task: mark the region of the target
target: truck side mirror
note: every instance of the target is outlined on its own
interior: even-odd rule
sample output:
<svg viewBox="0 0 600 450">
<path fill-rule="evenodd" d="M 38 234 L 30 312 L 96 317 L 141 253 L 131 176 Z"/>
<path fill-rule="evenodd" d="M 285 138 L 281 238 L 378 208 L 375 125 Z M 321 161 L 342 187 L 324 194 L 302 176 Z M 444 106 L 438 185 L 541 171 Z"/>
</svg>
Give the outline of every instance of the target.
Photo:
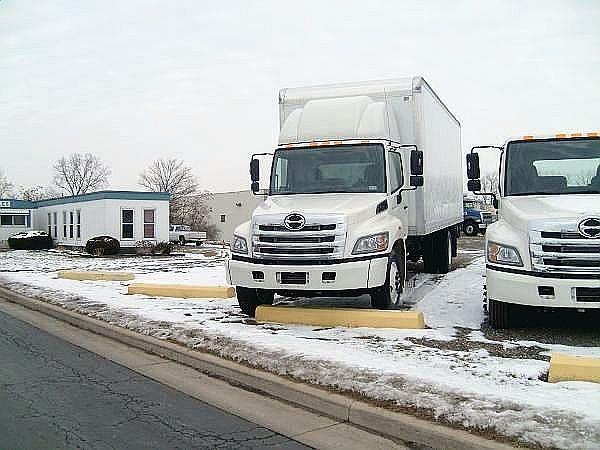
<svg viewBox="0 0 600 450">
<path fill-rule="evenodd" d="M 413 187 L 419 187 L 423 186 L 424 182 L 424 177 L 421 175 L 411 175 L 410 178 L 410 185 Z"/>
<path fill-rule="evenodd" d="M 468 179 L 473 180 L 480 179 L 480 172 L 479 157 L 478 153 L 470 153 L 466 155 L 467 173 Z"/>
<path fill-rule="evenodd" d="M 255 181 L 251 183 L 251 189 L 254 194 L 256 194 L 259 190 L 259 183 L 256 181 Z"/>
<path fill-rule="evenodd" d="M 468 191 L 473 192 L 480 192 L 481 190 L 481 180 L 479 179 L 469 179 L 467 185 Z"/>
<path fill-rule="evenodd" d="M 418 150 L 412 150 L 410 155 L 411 169 L 411 175 L 418 176 L 423 176 L 423 152 Z M 411 186 L 416 186 L 412 182 L 412 176 L 411 179 Z M 422 187 L 422 181 L 420 185 Z"/>
<path fill-rule="evenodd" d="M 250 164 L 250 174 L 251 180 L 254 185 L 254 182 L 259 182 L 260 178 L 259 159 L 251 159 Z"/>
</svg>

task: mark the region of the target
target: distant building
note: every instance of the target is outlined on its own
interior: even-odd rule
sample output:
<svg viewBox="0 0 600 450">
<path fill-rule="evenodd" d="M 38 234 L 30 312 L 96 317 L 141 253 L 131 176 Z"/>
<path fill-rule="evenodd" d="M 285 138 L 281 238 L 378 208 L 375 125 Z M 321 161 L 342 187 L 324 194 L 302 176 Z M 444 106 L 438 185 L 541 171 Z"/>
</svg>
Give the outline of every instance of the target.
<svg viewBox="0 0 600 450">
<path fill-rule="evenodd" d="M 110 236 L 119 240 L 122 248 L 133 247 L 137 241 L 146 240 L 156 242 L 169 240 L 169 193 L 125 191 L 100 191 L 86 194 L 32 202 L 10 199 L 0 199 L 0 246 L 6 246 L 8 237 L 18 232 L 36 230 L 48 232 L 56 245 L 76 247 L 83 247 L 90 238 L 97 236 Z"/>
<path fill-rule="evenodd" d="M 264 200 L 264 196 L 260 195 L 255 195 L 249 190 L 241 191 L 217 193 L 211 194 L 210 198 L 207 202 L 210 211 L 208 220 L 208 224 L 216 226 L 217 232 L 217 239 L 229 242 L 232 240 L 233 232 L 237 226 L 246 221 L 250 220 L 253 210 Z"/>
</svg>

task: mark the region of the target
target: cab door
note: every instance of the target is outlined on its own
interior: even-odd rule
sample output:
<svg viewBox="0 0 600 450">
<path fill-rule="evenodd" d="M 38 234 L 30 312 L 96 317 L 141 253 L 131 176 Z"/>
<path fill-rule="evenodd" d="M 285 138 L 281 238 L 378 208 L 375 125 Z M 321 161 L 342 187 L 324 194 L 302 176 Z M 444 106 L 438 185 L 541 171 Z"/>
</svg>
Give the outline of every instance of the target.
<svg viewBox="0 0 600 450">
<path fill-rule="evenodd" d="M 388 199 L 388 204 L 391 215 L 403 224 L 403 237 L 407 235 L 408 217 L 408 207 L 406 193 L 401 192 L 404 184 L 404 176 L 402 158 L 402 154 L 396 151 L 388 150 L 387 169 L 390 192 Z M 393 240 L 395 237 L 390 236 Z"/>
</svg>

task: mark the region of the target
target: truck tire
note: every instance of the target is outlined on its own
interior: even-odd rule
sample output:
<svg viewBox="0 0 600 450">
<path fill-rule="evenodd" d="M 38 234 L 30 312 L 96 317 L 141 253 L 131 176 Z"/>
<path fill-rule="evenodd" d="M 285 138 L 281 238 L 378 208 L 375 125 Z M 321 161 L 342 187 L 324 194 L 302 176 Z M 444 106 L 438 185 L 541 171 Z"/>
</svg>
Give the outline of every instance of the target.
<svg viewBox="0 0 600 450">
<path fill-rule="evenodd" d="M 423 242 L 423 251 L 424 273 L 440 274 L 444 274 L 450 271 L 452 254 L 451 234 L 448 229 L 443 229 L 426 236 Z"/>
<path fill-rule="evenodd" d="M 255 314 L 257 306 L 267 304 L 272 304 L 274 299 L 274 293 L 272 292 L 260 289 L 255 289 L 238 286 L 236 289 L 236 294 L 241 311 L 251 317 L 255 317 Z"/>
<path fill-rule="evenodd" d="M 488 318 L 490 326 L 494 329 L 505 329 L 510 328 L 511 322 L 511 314 L 510 316 L 511 305 L 508 303 L 489 299 L 488 302 Z"/>
<path fill-rule="evenodd" d="M 464 222 L 463 229 L 464 233 L 468 236 L 476 236 L 479 232 L 479 228 L 477 223 L 471 220 L 467 220 L 469 221 Z"/>
<path fill-rule="evenodd" d="M 440 246 L 436 249 L 437 257 L 437 273 L 441 274 L 445 274 L 449 272 L 451 267 L 452 259 L 452 237 L 450 231 L 446 230 L 439 230 L 439 235 L 437 239 Z"/>
<path fill-rule="evenodd" d="M 178 240 L 180 245 L 185 246 L 186 242 L 186 240 L 184 236 L 179 236 L 179 240 Z"/>
<path fill-rule="evenodd" d="M 405 260 L 403 250 L 394 248 L 391 253 L 388 259 L 387 271 L 385 285 L 372 289 L 370 295 L 372 308 L 385 310 L 401 306 L 402 302 L 401 297 L 404 291 L 405 285 Z"/>
<path fill-rule="evenodd" d="M 422 255 L 424 266 L 424 273 L 436 273 L 436 261 L 434 247 L 434 234 L 432 234 L 424 237 L 422 241 Z"/>
</svg>

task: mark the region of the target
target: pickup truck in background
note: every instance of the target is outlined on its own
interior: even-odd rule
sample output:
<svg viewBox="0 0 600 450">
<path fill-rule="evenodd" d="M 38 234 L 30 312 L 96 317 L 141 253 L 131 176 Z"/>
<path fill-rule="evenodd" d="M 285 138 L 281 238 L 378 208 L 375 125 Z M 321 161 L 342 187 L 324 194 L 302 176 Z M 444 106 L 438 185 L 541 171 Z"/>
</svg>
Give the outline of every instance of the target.
<svg viewBox="0 0 600 450">
<path fill-rule="evenodd" d="M 509 328 L 531 308 L 557 312 L 571 309 L 583 313 L 589 310 L 600 310 L 600 133 L 592 132 L 539 136 L 529 135 L 508 140 L 503 146 L 476 146 L 467 157 L 468 189 L 478 195 L 492 195 L 500 219 L 489 226 L 486 235 L 486 282 L 489 323 L 494 328 Z M 500 151 L 499 195 L 481 192 L 479 157 L 476 149 L 493 148 Z"/>
<path fill-rule="evenodd" d="M 491 212 L 486 210 L 481 201 L 477 199 L 465 198 L 463 201 L 464 219 L 463 224 L 463 232 L 468 236 L 475 236 L 479 233 L 485 234 L 487 227 L 496 220 L 496 215 Z"/>
<path fill-rule="evenodd" d="M 192 231 L 190 226 L 184 225 L 170 225 L 169 234 L 169 241 L 179 243 L 180 245 L 184 245 L 189 242 L 194 243 L 199 247 L 207 238 L 207 232 L 202 232 Z"/>
<path fill-rule="evenodd" d="M 236 286 L 237 297 L 243 313 L 254 316 L 257 305 L 272 304 L 274 295 L 313 297 L 370 295 L 372 308 L 388 309 L 400 306 L 405 286 L 407 258 L 416 261 L 423 257 L 424 271 L 431 273 L 447 273 L 456 254 L 456 239 L 463 222 L 460 123 L 424 80 L 419 76 L 402 79 L 283 89 L 279 97 L 280 126 L 279 145 L 268 161 L 270 178 L 266 200 L 253 211 L 251 219 L 236 228 L 226 269 L 228 282 Z M 260 155 L 253 155 L 250 166 L 253 193 L 260 193 Z"/>
</svg>

